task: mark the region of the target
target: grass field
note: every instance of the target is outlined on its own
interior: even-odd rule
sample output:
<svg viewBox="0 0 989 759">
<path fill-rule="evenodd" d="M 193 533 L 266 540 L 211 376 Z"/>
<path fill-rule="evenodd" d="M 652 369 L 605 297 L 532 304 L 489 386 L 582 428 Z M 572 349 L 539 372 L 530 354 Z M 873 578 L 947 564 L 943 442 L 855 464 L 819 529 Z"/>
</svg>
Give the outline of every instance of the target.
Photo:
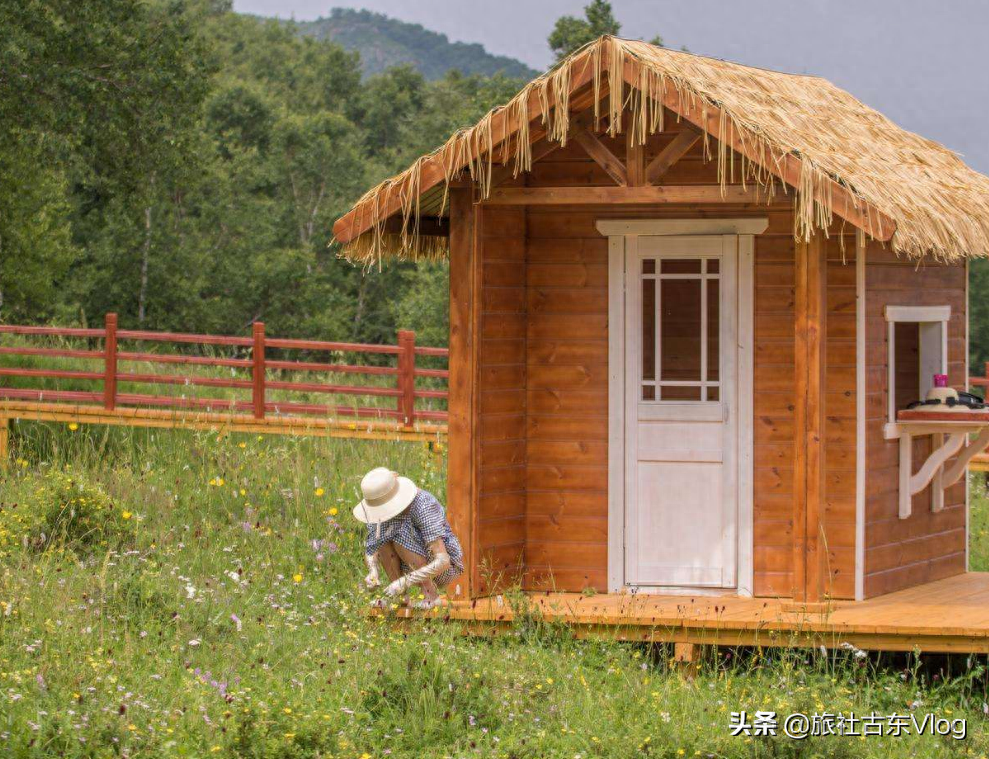
<svg viewBox="0 0 989 759">
<path fill-rule="evenodd" d="M 421 445 L 246 437 L 170 432 L 58 428 L 24 423 L 15 427 L 15 459 L 0 484 L 0 757 L 468 757 L 796 757 L 985 756 L 988 752 L 985 659 L 953 658 L 948 675 L 938 670 L 943 659 L 875 658 L 848 651 L 728 651 L 706 664 L 692 682 L 670 667 L 666 648 L 576 641 L 566 630 L 528 619 L 502 640 L 462 638 L 454 624 L 423 624 L 399 630 L 361 613 L 370 598 L 356 587 L 362 575 L 361 535 L 349 515 L 362 471 L 384 461 L 440 495 L 445 490 L 443 463 Z M 968 721 L 968 737 L 787 738 L 730 736 L 729 712 L 742 711 L 935 714 Z M 973 502 L 973 568 L 989 569 L 989 507 L 980 484 Z"/>
</svg>

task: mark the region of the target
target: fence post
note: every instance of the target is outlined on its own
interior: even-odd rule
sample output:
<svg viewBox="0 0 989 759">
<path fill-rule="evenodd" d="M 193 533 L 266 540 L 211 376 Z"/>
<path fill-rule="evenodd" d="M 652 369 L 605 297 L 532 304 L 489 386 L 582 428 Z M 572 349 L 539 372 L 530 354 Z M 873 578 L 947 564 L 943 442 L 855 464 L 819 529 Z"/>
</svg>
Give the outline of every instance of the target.
<svg viewBox="0 0 989 759">
<path fill-rule="evenodd" d="M 9 461 L 10 422 L 9 418 L 4 416 L 0 416 L 0 470 L 7 469 Z"/>
<path fill-rule="evenodd" d="M 253 322 L 252 373 L 253 386 L 252 390 L 253 414 L 255 418 L 261 419 L 265 418 L 265 326 L 263 322 Z"/>
<path fill-rule="evenodd" d="M 117 323 L 118 319 L 116 313 L 106 313 L 105 318 L 105 327 L 104 350 L 105 361 L 104 384 L 104 407 L 108 410 L 115 410 L 117 391 Z"/>
<path fill-rule="evenodd" d="M 398 388 L 401 392 L 399 399 L 399 412 L 405 426 L 413 426 L 415 419 L 415 331 L 401 330 L 398 333 L 398 343 L 400 350 L 398 356 Z"/>
</svg>

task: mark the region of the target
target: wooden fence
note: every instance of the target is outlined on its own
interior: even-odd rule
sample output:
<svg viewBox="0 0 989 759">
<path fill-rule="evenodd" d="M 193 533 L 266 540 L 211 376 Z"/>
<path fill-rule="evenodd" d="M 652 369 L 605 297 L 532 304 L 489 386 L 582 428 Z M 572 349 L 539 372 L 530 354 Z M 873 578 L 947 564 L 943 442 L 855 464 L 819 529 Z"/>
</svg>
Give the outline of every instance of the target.
<svg viewBox="0 0 989 759">
<path fill-rule="evenodd" d="M 989 361 L 984 364 L 985 376 L 969 376 L 969 389 L 976 388 L 981 388 L 984 397 L 989 397 Z M 969 461 L 969 472 L 980 472 L 989 473 L 989 455 L 982 453 L 975 456 Z"/>
<path fill-rule="evenodd" d="M 174 333 L 119 329 L 116 314 L 106 314 L 104 328 L 70 328 L 0 325 L 0 335 L 18 336 L 16 344 L 0 345 L 0 455 L 6 452 L 9 419 L 24 419 L 138 426 L 201 428 L 350 437 L 435 440 L 446 432 L 446 402 L 448 369 L 417 365 L 417 358 L 431 358 L 434 365 L 448 360 L 447 348 L 416 346 L 414 331 L 399 331 L 397 345 L 377 345 L 269 337 L 262 322 L 253 323 L 250 337 Z M 181 390 L 207 388 L 237 397 L 207 397 L 154 393 L 165 386 L 181 386 Z M 173 366 L 181 373 L 156 373 L 128 370 L 132 364 Z M 298 401 L 298 395 L 354 398 L 354 403 Z M 121 391 L 120 386 L 153 386 L 149 392 Z M 60 341 L 58 345 L 32 345 L 32 337 Z M 71 368 L 44 366 L 46 360 L 72 364 Z M 62 389 L 57 384 L 85 385 L 89 389 Z M 363 379 L 366 384 L 351 384 L 336 377 Z M 29 383 L 29 387 L 10 387 L 11 380 Z M 311 381 L 314 375 L 328 375 L 331 381 Z"/>
</svg>

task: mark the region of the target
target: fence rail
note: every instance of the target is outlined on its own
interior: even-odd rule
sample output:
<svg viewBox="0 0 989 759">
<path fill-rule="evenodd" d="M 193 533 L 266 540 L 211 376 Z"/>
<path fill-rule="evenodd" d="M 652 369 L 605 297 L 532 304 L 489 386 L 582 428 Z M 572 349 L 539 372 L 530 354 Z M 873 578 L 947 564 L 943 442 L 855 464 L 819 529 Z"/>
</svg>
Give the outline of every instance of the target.
<svg viewBox="0 0 989 759">
<path fill-rule="evenodd" d="M 448 412 L 436 406 L 446 401 L 449 370 L 436 367 L 436 360 L 449 359 L 447 348 L 418 346 L 413 331 L 399 330 L 396 345 L 362 344 L 267 336 L 263 322 L 253 323 L 250 336 L 232 336 L 119 329 L 116 314 L 107 314 L 103 329 L 0 325 L 0 334 L 26 337 L 25 344 L 0 345 L 0 400 L 84 404 L 112 412 L 121 407 L 212 410 L 249 413 L 256 422 L 306 416 L 388 420 L 399 428 L 411 429 L 421 423 L 444 427 Z M 209 388 L 244 397 L 194 397 L 119 389 L 123 386 L 181 386 L 188 389 Z M 34 337 L 88 342 L 86 346 L 49 346 L 28 344 Z M 40 386 L 47 381 L 71 381 L 72 389 Z M 71 368 L 44 365 L 47 360 L 75 361 Z M 14 378 L 29 380 L 29 387 L 10 387 Z M 176 373 L 156 373 L 156 365 L 175 367 Z M 417 366 L 417 358 L 432 360 L 432 366 Z M 338 402 L 324 401 L 318 396 L 338 396 Z M 341 396 L 354 399 L 353 404 L 339 402 Z M 166 348 L 159 353 L 150 344 Z M 213 350 L 224 355 L 203 355 Z M 324 382 L 316 374 L 330 375 Z M 361 363 L 367 357 L 378 363 Z M 419 379 L 429 386 L 416 386 Z"/>
</svg>

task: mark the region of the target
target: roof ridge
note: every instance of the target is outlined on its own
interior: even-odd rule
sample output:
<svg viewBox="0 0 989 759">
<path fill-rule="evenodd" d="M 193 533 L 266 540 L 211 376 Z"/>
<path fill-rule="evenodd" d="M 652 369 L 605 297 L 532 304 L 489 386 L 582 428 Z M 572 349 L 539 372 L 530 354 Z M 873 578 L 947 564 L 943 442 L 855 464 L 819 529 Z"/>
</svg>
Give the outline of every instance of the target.
<svg viewBox="0 0 989 759">
<path fill-rule="evenodd" d="M 653 48 L 677 55 L 690 56 L 696 58 L 716 61 L 751 70 L 800 78 L 814 79 L 824 81 L 835 86 L 831 81 L 822 75 L 814 74 L 803 74 L 744 63 L 731 59 L 707 55 L 687 50 L 677 50 L 664 46 L 658 46 L 642 39 L 627 38 L 616 35 L 602 35 L 598 40 L 608 37 L 630 43 L 647 45 Z"/>
</svg>

